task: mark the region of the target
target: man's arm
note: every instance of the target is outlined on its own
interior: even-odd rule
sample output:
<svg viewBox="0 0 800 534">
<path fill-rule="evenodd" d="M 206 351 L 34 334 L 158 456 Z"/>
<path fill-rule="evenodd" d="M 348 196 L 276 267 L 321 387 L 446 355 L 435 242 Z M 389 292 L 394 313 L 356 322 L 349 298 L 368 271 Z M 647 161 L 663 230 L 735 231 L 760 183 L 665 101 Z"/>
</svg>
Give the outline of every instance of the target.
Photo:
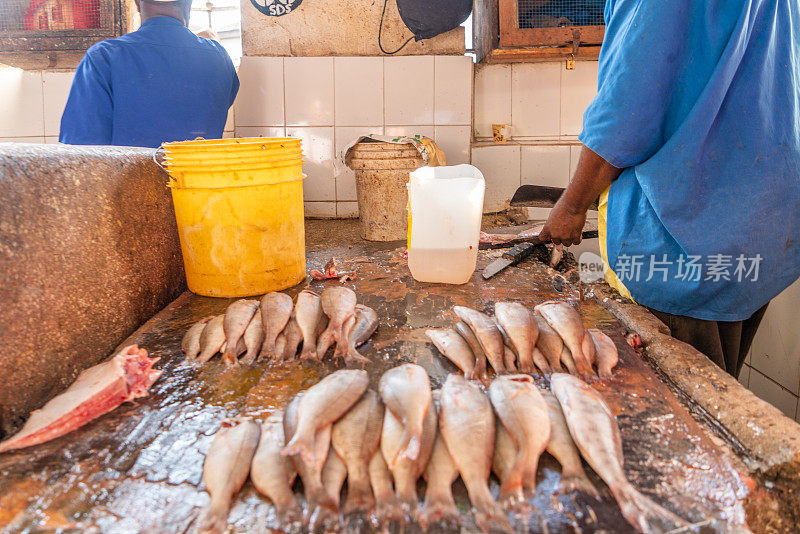
<svg viewBox="0 0 800 534">
<path fill-rule="evenodd" d="M 110 79 L 110 70 L 106 62 L 101 57 L 99 61 L 94 61 L 88 52 L 77 67 L 68 99 L 61 121 L 59 141 L 66 144 L 83 145 L 107 145 L 112 143 L 113 121 L 113 106 Z"/>
<path fill-rule="evenodd" d="M 544 241 L 550 241 L 568 246 L 580 243 L 582 231 L 585 223 L 587 210 L 591 204 L 621 173 L 622 169 L 615 167 L 587 147 L 583 145 L 576 171 L 571 182 L 554 207 L 544 227 L 540 233 L 540 238 Z"/>
</svg>

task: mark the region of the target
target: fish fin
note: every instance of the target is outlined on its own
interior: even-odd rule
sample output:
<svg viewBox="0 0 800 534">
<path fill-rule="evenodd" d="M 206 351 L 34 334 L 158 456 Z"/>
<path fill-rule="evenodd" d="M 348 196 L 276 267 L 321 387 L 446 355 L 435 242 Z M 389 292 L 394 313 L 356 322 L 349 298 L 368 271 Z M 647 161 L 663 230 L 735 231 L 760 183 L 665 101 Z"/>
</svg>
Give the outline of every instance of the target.
<svg viewBox="0 0 800 534">
<path fill-rule="evenodd" d="M 327 505 L 318 504 L 313 510 L 309 519 L 308 532 L 338 532 L 341 521 L 335 503 L 331 502 L 332 508 Z"/>
<path fill-rule="evenodd" d="M 347 497 L 343 511 L 346 514 L 357 511 L 368 511 L 374 506 L 375 502 L 370 484 L 368 478 L 364 481 L 358 481 L 348 480 Z"/>
<path fill-rule="evenodd" d="M 359 353 L 355 347 L 351 345 L 348 350 L 345 356 L 345 362 L 349 365 L 361 365 L 363 366 L 370 362 L 370 360 Z"/>
<path fill-rule="evenodd" d="M 616 491 L 612 490 L 623 515 L 629 523 L 644 533 L 659 532 L 681 528 L 688 528 L 690 523 L 673 513 L 667 510 L 636 490 L 632 485 L 628 484 Z"/>
<path fill-rule="evenodd" d="M 599 368 L 598 369 L 598 373 L 600 378 L 604 380 L 609 380 L 613 379 L 613 375 L 611 369 Z"/>
<path fill-rule="evenodd" d="M 492 501 L 491 503 L 478 507 L 477 505 L 473 509 L 473 515 L 477 526 L 483 532 L 512 532 L 511 525 L 503 509 L 496 502 Z"/>
<path fill-rule="evenodd" d="M 203 511 L 198 519 L 197 525 L 195 532 L 199 534 L 221 534 L 227 530 L 229 509 L 224 503 L 215 503 L 212 501 Z"/>
<path fill-rule="evenodd" d="M 525 476 L 525 467 L 527 464 L 527 459 L 523 451 L 519 450 L 513 464 L 505 478 L 502 482 L 500 490 L 500 498 L 504 500 L 519 500 L 524 497 L 522 492 Z"/>
<path fill-rule="evenodd" d="M 544 374 L 549 376 L 553 371 L 548 361 L 544 355 L 538 349 L 534 347 L 532 355 L 533 362 L 539 369 Z"/>
<path fill-rule="evenodd" d="M 452 527 L 456 527 L 460 526 L 460 516 L 457 508 L 452 499 L 437 498 L 431 502 L 426 500 L 422 511 L 419 515 L 419 523 L 426 532 L 434 523 L 446 528 L 437 528 L 433 531 L 450 531 L 446 526 Z"/>
<path fill-rule="evenodd" d="M 314 447 L 314 433 L 309 436 L 305 436 L 299 432 L 296 432 L 292 438 L 281 451 L 281 456 L 291 456 L 299 454 L 306 463 L 311 464 L 316 460 L 313 453 Z"/>
<path fill-rule="evenodd" d="M 403 433 L 398 454 L 397 455 L 392 463 L 392 467 L 394 467 L 400 459 L 407 458 L 413 461 L 418 458 L 420 450 L 421 430 L 413 430 L 406 428 Z"/>
<path fill-rule="evenodd" d="M 561 494 L 576 492 L 580 492 L 599 499 L 600 494 L 595 486 L 583 471 L 572 473 L 566 473 L 562 471 L 561 479 L 556 493 Z"/>
</svg>

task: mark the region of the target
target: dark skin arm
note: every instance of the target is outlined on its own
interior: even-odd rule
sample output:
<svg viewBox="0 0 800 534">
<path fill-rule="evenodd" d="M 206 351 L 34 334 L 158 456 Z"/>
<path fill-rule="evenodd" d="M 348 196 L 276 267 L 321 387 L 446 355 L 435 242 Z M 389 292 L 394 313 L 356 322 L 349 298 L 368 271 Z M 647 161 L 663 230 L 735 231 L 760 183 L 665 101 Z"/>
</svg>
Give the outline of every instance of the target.
<svg viewBox="0 0 800 534">
<path fill-rule="evenodd" d="M 553 208 L 547 221 L 540 234 L 541 241 L 551 242 L 568 246 L 580 243 L 582 231 L 586 220 L 586 214 L 589 207 L 610 184 L 619 176 L 623 169 L 615 167 L 587 147 L 583 145 L 576 171 L 569 185 Z"/>
</svg>

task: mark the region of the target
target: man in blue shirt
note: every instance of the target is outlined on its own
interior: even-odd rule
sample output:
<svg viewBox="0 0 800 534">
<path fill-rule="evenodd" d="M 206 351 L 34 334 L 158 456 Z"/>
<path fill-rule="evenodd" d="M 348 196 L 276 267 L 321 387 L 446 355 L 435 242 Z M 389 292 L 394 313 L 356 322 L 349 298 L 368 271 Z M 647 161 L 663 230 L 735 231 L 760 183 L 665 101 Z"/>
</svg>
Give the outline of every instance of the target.
<svg viewBox="0 0 800 534">
<path fill-rule="evenodd" d="M 544 237 L 567 245 L 578 242 L 589 204 L 600 195 L 601 250 L 610 269 L 605 274 L 609 283 L 649 308 L 671 328 L 674 336 L 693 345 L 730 373 L 738 376 L 767 303 L 800 276 L 800 6 L 798 0 L 687 0 L 681 3 L 640 0 L 608 0 L 605 9 L 606 33 L 599 61 L 598 94 L 585 112 L 581 142 L 585 144 L 573 180 L 553 210 L 543 232 Z"/>
<path fill-rule="evenodd" d="M 99 42 L 89 49 L 77 68 L 61 123 L 60 142 L 68 144 L 116 145 L 148 147 L 157 147 L 163 142 L 193 139 L 197 137 L 222 138 L 228 110 L 238 93 L 239 81 L 230 57 L 218 42 L 196 36 L 186 26 L 189 19 L 191 0 L 136 0 L 143 24 L 137 31 L 118 38 Z"/>
</svg>

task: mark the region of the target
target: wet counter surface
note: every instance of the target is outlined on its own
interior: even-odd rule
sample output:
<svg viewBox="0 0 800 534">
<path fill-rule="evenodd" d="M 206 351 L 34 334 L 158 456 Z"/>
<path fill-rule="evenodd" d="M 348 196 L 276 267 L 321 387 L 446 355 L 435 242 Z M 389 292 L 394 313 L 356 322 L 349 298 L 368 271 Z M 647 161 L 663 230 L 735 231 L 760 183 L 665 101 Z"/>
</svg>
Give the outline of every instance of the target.
<svg viewBox="0 0 800 534">
<path fill-rule="evenodd" d="M 0 527 L 12 532 L 51 532 L 55 530 L 110 532 L 190 532 L 193 521 L 208 500 L 202 480 L 202 462 L 221 419 L 242 413 L 263 420 L 276 416 L 297 391 L 307 388 L 337 367 L 332 362 L 265 365 L 226 371 L 219 356 L 200 369 L 184 364 L 179 342 L 187 328 L 202 317 L 223 312 L 230 300 L 206 298 L 186 293 L 133 334 L 125 344 L 137 343 L 162 360 L 156 366 L 166 370 L 147 397 L 125 405 L 66 436 L 42 445 L 0 456 Z M 726 532 L 743 522 L 746 486 L 730 462 L 645 361 L 625 341 L 625 333 L 615 318 L 593 301 L 579 301 L 574 287 L 557 294 L 551 282 L 552 270 L 530 259 L 485 282 L 477 273 L 466 286 L 422 285 L 412 279 L 400 250 L 356 247 L 310 252 L 308 269 L 321 267 L 334 255 L 340 260 L 342 271 L 356 270 L 357 278 L 345 284 L 356 291 L 359 302 L 375 308 L 381 320 L 377 331 L 361 352 L 373 362 L 367 366 L 374 389 L 382 372 L 402 362 L 417 362 L 428 370 L 435 388 L 456 368 L 438 354 L 423 332 L 426 328 L 450 325 L 453 321 L 452 306 L 463 305 L 492 313 L 494 302 L 513 299 L 531 306 L 556 297 L 576 303 L 587 326 L 598 326 L 614 339 L 621 356 L 613 381 L 593 383 L 617 417 L 623 436 L 626 474 L 636 487 L 669 509 L 697 524 L 702 532 Z M 526 524 L 514 525 L 521 532 L 631 532 L 604 484 L 589 473 L 604 495 L 600 501 L 578 494 L 555 495 L 560 475 L 558 463 L 545 452 L 540 463 L 538 488 L 531 502 L 537 510 Z M 282 531 L 269 503 L 247 482 L 233 507 L 229 519 L 234 532 Z M 460 481 L 453 487 L 467 531 L 474 531 L 464 487 Z M 348 532 L 373 530 L 363 517 L 345 518 Z M 339 281 L 311 281 L 286 291 L 293 296 L 306 286 L 318 291 Z M 480 252 L 479 269 L 497 257 L 501 251 Z M 418 525 L 388 525 L 392 532 L 418 532 Z"/>
</svg>

